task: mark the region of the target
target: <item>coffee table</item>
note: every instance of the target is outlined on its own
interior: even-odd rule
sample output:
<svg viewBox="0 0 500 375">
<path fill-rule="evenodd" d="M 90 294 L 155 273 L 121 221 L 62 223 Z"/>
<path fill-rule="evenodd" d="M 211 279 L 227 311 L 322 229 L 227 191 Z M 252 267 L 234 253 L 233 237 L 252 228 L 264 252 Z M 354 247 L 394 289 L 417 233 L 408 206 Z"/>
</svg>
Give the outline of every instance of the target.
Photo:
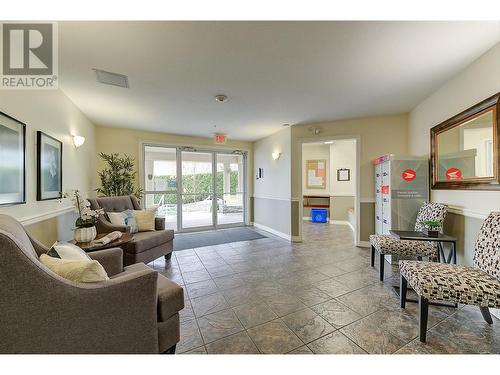
<svg viewBox="0 0 500 375">
<path fill-rule="evenodd" d="M 99 250 L 107 249 L 117 247 L 122 247 L 126 244 L 134 239 L 133 235 L 129 233 L 122 233 L 122 235 L 119 239 L 112 241 L 109 243 L 104 245 L 92 246 L 92 242 L 77 242 L 73 240 L 69 242 L 79 247 L 86 252 L 89 252 Z M 96 239 L 100 239 L 110 233 L 101 233 L 96 236 Z"/>
</svg>

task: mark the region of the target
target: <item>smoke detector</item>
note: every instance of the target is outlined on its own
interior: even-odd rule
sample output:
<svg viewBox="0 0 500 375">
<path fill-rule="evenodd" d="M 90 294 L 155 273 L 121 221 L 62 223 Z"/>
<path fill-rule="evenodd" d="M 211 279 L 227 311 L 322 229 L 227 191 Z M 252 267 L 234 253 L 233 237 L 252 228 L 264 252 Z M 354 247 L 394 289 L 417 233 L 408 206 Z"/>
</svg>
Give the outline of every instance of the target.
<svg viewBox="0 0 500 375">
<path fill-rule="evenodd" d="M 222 94 L 219 94 L 215 96 L 215 100 L 220 103 L 226 102 L 228 100 L 227 96 Z"/>
<path fill-rule="evenodd" d="M 97 81 L 104 84 L 116 86 L 124 88 L 129 88 L 128 77 L 125 75 L 106 71 L 97 69 L 93 69 L 96 75 Z"/>
</svg>

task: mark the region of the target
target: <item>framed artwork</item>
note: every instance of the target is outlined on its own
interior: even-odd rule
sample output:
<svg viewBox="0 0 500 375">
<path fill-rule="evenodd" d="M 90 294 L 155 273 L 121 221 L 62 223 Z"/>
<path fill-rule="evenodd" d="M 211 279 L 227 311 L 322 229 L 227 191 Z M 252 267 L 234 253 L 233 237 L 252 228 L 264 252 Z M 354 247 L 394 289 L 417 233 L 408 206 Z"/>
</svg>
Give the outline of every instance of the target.
<svg viewBox="0 0 500 375">
<path fill-rule="evenodd" d="M 337 169 L 337 181 L 350 181 L 350 169 L 343 168 L 341 169 Z"/>
<path fill-rule="evenodd" d="M 26 125 L 6 114 L 0 112 L 0 205 L 21 204 L 26 203 L 25 197 L 26 161 L 25 150 L 26 152 Z"/>
<path fill-rule="evenodd" d="M 37 199 L 38 201 L 62 198 L 62 142 L 38 130 L 37 135 Z"/>
<path fill-rule="evenodd" d="M 309 189 L 326 189 L 326 160 L 306 160 L 306 187 Z"/>
</svg>

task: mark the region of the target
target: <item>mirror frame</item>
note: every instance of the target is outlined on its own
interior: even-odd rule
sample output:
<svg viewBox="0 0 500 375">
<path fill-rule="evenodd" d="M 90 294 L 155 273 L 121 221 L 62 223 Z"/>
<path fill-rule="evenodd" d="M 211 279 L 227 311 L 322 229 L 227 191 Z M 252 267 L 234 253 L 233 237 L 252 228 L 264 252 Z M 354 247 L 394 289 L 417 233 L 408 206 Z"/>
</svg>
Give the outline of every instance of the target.
<svg viewBox="0 0 500 375">
<path fill-rule="evenodd" d="M 499 145 L 500 133 L 500 106 L 499 104 L 500 92 L 467 109 L 455 116 L 439 124 L 430 129 L 431 155 L 431 173 L 432 189 L 451 190 L 500 190 L 500 149 Z M 491 177 L 479 177 L 462 180 L 442 181 L 437 180 L 438 165 L 437 162 L 437 136 L 441 133 L 458 126 L 490 110 L 493 109 L 493 169 L 494 175 Z"/>
</svg>

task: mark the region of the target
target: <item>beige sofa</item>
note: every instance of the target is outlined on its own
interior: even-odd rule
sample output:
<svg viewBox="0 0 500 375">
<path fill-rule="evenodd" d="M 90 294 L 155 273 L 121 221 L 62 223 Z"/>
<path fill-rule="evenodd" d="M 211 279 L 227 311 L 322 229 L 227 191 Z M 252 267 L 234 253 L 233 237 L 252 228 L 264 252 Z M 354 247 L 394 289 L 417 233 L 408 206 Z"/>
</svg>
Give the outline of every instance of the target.
<svg viewBox="0 0 500 375">
<path fill-rule="evenodd" d="M 124 264 L 128 265 L 140 262 L 148 263 L 162 256 L 169 260 L 172 254 L 173 248 L 174 230 L 165 230 L 165 219 L 156 217 L 155 220 L 155 231 L 134 233 L 134 240 L 126 244 L 124 248 Z M 135 196 L 122 196 L 118 197 L 105 197 L 89 199 L 92 209 L 97 209 L 102 208 L 106 212 L 121 212 L 127 210 L 141 210 L 140 205 Z M 106 213 L 99 218 L 97 225 L 97 233 L 106 233 L 118 230 L 124 232 L 129 232 L 131 228 L 124 226 L 114 226 L 108 219 Z"/>
<path fill-rule="evenodd" d="M 0 353 L 152 353 L 175 352 L 175 346 L 180 337 L 178 312 L 184 308 L 183 289 L 179 286 L 142 263 L 122 268 L 122 250 L 117 248 L 93 252 L 88 255 L 102 264 L 110 277 L 109 281 L 94 283 L 77 283 L 69 281 L 52 272 L 39 261 L 39 256 L 49 250 L 28 235 L 21 224 L 9 216 L 0 214 Z"/>
</svg>

